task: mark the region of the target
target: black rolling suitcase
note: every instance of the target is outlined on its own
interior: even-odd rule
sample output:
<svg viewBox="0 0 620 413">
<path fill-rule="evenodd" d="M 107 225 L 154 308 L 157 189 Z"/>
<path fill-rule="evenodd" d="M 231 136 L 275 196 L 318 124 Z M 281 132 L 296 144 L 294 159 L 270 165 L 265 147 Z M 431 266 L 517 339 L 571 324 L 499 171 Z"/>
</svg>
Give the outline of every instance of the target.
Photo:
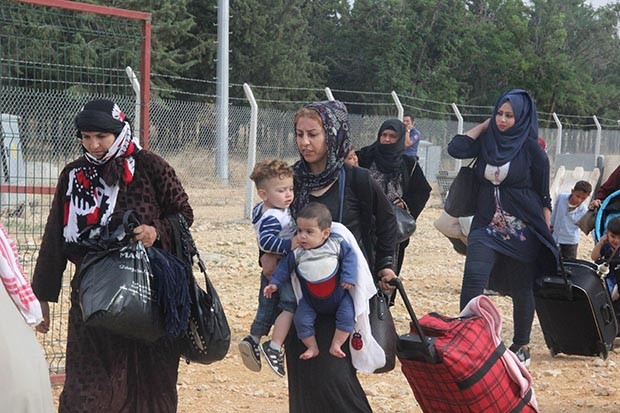
<svg viewBox="0 0 620 413">
<path fill-rule="evenodd" d="M 609 352 L 613 347 L 613 342 L 618 332 L 618 325 L 614 312 L 610 295 L 603 279 L 598 271 L 598 266 L 591 262 L 583 260 L 572 260 L 561 263 L 560 273 L 553 276 L 545 276 L 535 290 L 536 310 L 546 343 L 552 355 L 560 353 L 572 355 L 597 356 L 606 359 Z"/>
</svg>

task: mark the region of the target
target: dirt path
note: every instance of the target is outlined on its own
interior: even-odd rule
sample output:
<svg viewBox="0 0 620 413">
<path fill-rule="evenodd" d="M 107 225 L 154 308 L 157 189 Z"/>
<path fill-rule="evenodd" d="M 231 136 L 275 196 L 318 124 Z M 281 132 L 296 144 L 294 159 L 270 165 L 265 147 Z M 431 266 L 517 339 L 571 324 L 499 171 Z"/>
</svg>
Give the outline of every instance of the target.
<svg viewBox="0 0 620 413">
<path fill-rule="evenodd" d="M 239 218 L 239 205 L 232 207 L 229 193 L 201 194 L 213 201 L 195 208 L 196 218 L 193 230 L 201 254 L 207 263 L 210 275 L 223 301 L 232 330 L 233 337 L 230 352 L 224 360 L 209 366 L 181 363 L 178 385 L 179 393 L 179 412 L 288 412 L 286 379 L 279 378 L 266 367 L 258 374 L 245 369 L 238 354 L 237 344 L 247 333 L 255 312 L 259 269 L 256 260 L 256 246 L 253 230 L 249 223 L 229 220 Z M 555 358 L 551 357 L 545 345 L 538 322 L 535 318 L 531 344 L 532 356 L 531 372 L 540 409 L 542 413 L 571 412 L 599 413 L 620 411 L 619 369 L 620 353 L 615 351 L 604 361 L 598 358 L 559 355 Z M 407 251 L 402 277 L 418 316 L 431 311 L 436 311 L 452 316 L 458 314 L 458 298 L 464 258 L 453 251 L 450 242 L 433 228 L 432 223 L 441 212 L 438 197 L 434 196 L 418 222 L 418 228 Z M 421 412 L 398 363 L 396 369 L 389 373 L 377 375 L 360 374 L 360 379 L 375 412 Z M 503 341 L 510 340 L 512 329 L 510 300 L 502 297 L 492 297 L 504 316 Z M 399 300 L 392 311 L 400 334 L 408 331 L 408 320 L 404 306 Z M 583 239 L 579 255 L 586 259 L 593 245 L 589 239 Z"/>
<path fill-rule="evenodd" d="M 286 379 L 281 379 L 265 368 L 259 373 L 250 372 L 243 367 L 237 349 L 237 343 L 247 332 L 255 311 L 259 269 L 256 263 L 256 248 L 252 227 L 247 223 L 211 223 L 200 213 L 194 229 L 199 246 L 208 260 L 211 276 L 223 299 L 233 332 L 233 343 L 227 358 L 211 366 L 181 365 L 179 384 L 179 411 L 184 412 L 209 411 L 260 411 L 283 412 L 288 411 Z M 620 391 L 614 383 L 618 383 L 620 354 L 614 351 L 606 361 L 596 358 L 560 355 L 554 358 L 548 352 L 537 320 L 535 320 L 532 341 L 532 364 L 530 369 L 535 381 L 535 389 L 541 412 L 586 412 L 591 413 L 620 411 Z M 449 315 L 457 315 L 461 273 L 464 258 L 453 251 L 450 243 L 431 224 L 441 212 L 438 197 L 433 197 L 428 208 L 421 215 L 417 230 L 407 251 L 402 277 L 418 316 L 434 310 Z M 360 374 L 360 379 L 374 410 L 378 412 L 421 412 L 398 363 L 396 369 L 389 373 L 377 375 Z M 504 316 L 503 338 L 509 340 L 512 332 L 511 300 L 501 297 L 492 297 Z M 400 300 L 392 310 L 400 334 L 408 330 L 408 320 L 406 311 Z M 583 239 L 579 256 L 587 257 L 593 245 L 589 239 Z"/>
</svg>

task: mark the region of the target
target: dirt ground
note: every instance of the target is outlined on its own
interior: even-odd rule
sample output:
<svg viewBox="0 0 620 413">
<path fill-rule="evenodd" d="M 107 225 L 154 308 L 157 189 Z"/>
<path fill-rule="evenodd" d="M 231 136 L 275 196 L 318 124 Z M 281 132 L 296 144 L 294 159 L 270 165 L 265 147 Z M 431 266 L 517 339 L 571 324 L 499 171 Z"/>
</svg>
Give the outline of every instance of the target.
<svg viewBox="0 0 620 413">
<path fill-rule="evenodd" d="M 207 264 L 210 276 L 222 299 L 232 331 L 232 341 L 230 351 L 224 360 L 211 365 L 188 364 L 181 362 L 178 384 L 179 398 L 179 412 L 288 412 L 287 378 L 278 378 L 267 366 L 259 373 L 248 371 L 242 364 L 236 344 L 247 334 L 256 309 L 259 267 L 256 262 L 257 251 L 253 228 L 250 223 L 243 220 L 242 193 L 222 190 L 190 193 L 196 214 L 193 233 L 202 256 Z M 535 318 L 531 341 L 532 363 L 530 367 L 540 411 L 544 413 L 575 412 L 599 413 L 620 411 L 620 391 L 618 387 L 620 351 L 612 351 L 608 359 L 560 355 L 552 358 L 545 344 L 538 320 Z M 456 253 L 447 239 L 432 226 L 441 211 L 441 201 L 435 190 L 431 199 L 419 220 L 417 230 L 407 251 L 401 276 L 418 316 L 434 311 L 452 316 L 458 313 L 459 292 L 464 258 Z M 359 378 L 375 412 L 421 412 L 397 361 L 396 370 L 382 374 L 359 374 Z M 508 346 L 512 335 L 511 302 L 507 297 L 492 297 L 504 317 L 502 336 Z M 392 311 L 399 333 L 408 332 L 408 314 L 399 299 Z M 590 239 L 583 237 L 579 252 L 581 258 L 587 258 L 593 245 Z"/>
</svg>

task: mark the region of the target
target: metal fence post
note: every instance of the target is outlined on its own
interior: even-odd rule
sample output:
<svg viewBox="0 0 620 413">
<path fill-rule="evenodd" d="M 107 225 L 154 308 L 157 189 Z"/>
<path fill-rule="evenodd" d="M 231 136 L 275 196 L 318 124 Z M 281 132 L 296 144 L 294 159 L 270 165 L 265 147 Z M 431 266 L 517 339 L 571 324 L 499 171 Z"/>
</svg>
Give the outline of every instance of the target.
<svg viewBox="0 0 620 413">
<path fill-rule="evenodd" d="M 228 0 L 218 0 L 217 12 L 218 32 L 217 65 L 216 69 L 217 73 L 216 95 L 217 113 L 217 145 L 216 168 L 217 175 L 224 184 L 228 184 L 228 150 L 229 128 L 229 40 L 229 4 Z"/>
<path fill-rule="evenodd" d="M 335 99 L 331 90 L 329 87 L 325 87 L 325 93 L 329 101 L 334 101 Z"/>
<path fill-rule="evenodd" d="M 455 103 L 452 103 L 451 106 L 457 118 L 457 134 L 463 134 L 463 118 L 458 107 Z M 458 158 L 455 163 L 455 169 L 453 170 L 457 171 L 461 166 L 462 161 Z"/>
<path fill-rule="evenodd" d="M 597 131 L 595 145 L 595 154 L 594 152 L 595 157 L 594 161 L 596 166 L 596 162 L 600 154 L 600 147 L 602 132 L 602 128 L 600 123 L 596 115 L 593 115 L 592 117 L 594 121 L 597 128 Z"/>
<path fill-rule="evenodd" d="M 398 113 L 398 119 L 400 119 L 402 121 L 404 117 L 404 109 L 396 92 L 392 90 L 391 94 L 394 101 L 397 107 Z"/>
<path fill-rule="evenodd" d="M 248 157 L 247 168 L 248 174 L 253 169 L 256 159 L 257 127 L 258 107 L 251 88 L 247 83 L 243 83 L 243 89 L 251 107 L 250 124 L 250 135 L 248 145 Z M 253 202 L 253 196 L 254 192 L 253 183 L 251 179 L 247 176 L 246 187 L 246 191 L 244 207 L 244 219 L 251 219 L 251 210 Z"/>
<path fill-rule="evenodd" d="M 561 154 L 562 138 L 562 125 L 555 111 L 552 115 L 558 129 L 557 132 L 556 145 L 556 149 L 555 154 L 557 155 Z"/>
<path fill-rule="evenodd" d="M 134 90 L 136 103 L 135 104 L 135 116 L 134 123 L 133 127 L 134 133 L 140 133 L 140 120 L 141 98 L 140 93 L 141 89 L 139 80 L 130 66 L 127 66 L 125 70 L 127 75 Z M 148 149 L 148 145 L 145 145 L 145 149 Z M 143 142 L 148 143 L 148 139 Z"/>
</svg>

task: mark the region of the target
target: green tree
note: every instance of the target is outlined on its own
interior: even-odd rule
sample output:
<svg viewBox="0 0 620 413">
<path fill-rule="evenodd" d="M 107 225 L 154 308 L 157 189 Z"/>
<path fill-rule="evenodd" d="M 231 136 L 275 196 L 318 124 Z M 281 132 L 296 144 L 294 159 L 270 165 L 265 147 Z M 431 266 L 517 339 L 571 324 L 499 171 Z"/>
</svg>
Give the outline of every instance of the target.
<svg viewBox="0 0 620 413">
<path fill-rule="evenodd" d="M 524 69 L 528 64 L 524 56 L 524 50 L 527 46 L 527 9 L 520 0 L 493 0 L 489 1 L 465 1 L 467 13 L 462 20 L 463 30 L 463 39 L 457 51 L 459 63 L 452 74 L 459 83 L 458 101 L 476 105 L 491 105 L 501 92 L 514 87 L 523 87 Z"/>
<path fill-rule="evenodd" d="M 308 30 L 307 21 L 302 13 L 303 0 L 278 0 L 274 1 L 256 0 L 242 0 L 234 3 L 234 7 L 231 11 L 230 63 L 231 67 L 230 78 L 231 82 L 240 83 L 248 82 L 254 85 L 269 86 L 285 86 L 289 88 L 313 88 L 325 75 L 325 67 L 319 63 L 312 61 L 310 51 L 313 46 Z M 304 92 L 299 90 L 261 89 L 260 94 L 257 98 L 272 100 L 304 98 Z"/>
<path fill-rule="evenodd" d="M 127 9 L 148 12 L 152 14 L 152 44 L 151 67 L 152 72 L 160 75 L 173 76 L 181 76 L 195 66 L 198 61 L 197 45 L 192 31 L 195 26 L 194 18 L 189 12 L 189 6 L 190 0 L 115 0 L 111 2 L 103 0 L 97 0 L 92 3 L 111 6 Z M 160 88 L 164 90 L 174 85 L 176 83 L 172 78 L 158 77 L 152 80 L 157 83 Z"/>
<path fill-rule="evenodd" d="M 461 68 L 461 51 L 466 45 L 467 14 L 464 3 L 458 0 L 408 0 L 402 14 L 406 17 L 405 26 L 407 54 L 410 56 L 408 60 L 408 87 L 403 90 L 416 97 L 435 100 L 455 101 L 460 92 L 457 75 Z"/>
</svg>

